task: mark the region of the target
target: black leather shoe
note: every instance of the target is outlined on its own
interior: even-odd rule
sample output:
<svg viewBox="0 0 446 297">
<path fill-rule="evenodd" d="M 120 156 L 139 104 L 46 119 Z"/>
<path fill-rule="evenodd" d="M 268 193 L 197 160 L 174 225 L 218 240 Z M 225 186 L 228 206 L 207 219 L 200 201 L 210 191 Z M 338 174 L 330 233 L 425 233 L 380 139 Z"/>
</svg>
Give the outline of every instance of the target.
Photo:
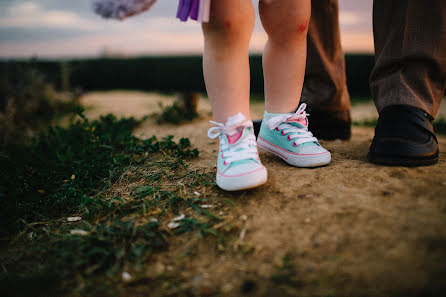
<svg viewBox="0 0 446 297">
<path fill-rule="evenodd" d="M 310 116 L 309 119 L 309 129 L 313 134 L 313 135 L 319 139 L 328 140 L 332 140 L 337 139 L 346 140 L 350 139 L 351 135 L 351 124 L 350 111 L 340 112 L 324 112 L 315 110 L 311 110 L 308 108 Z M 259 132 L 262 120 L 253 121 L 254 127 L 254 131 L 256 138 Z"/>
<path fill-rule="evenodd" d="M 423 110 L 411 106 L 403 105 L 393 105 L 385 108 L 381 111 L 375 130 L 375 135 L 373 140 L 367 157 L 370 162 L 379 164 L 399 166 L 420 166 L 431 165 L 437 163 L 439 151 L 438 146 L 438 141 L 434 133 L 432 123 L 433 119 Z"/>
<path fill-rule="evenodd" d="M 326 140 L 334 140 L 336 139 L 347 140 L 351 138 L 351 118 L 349 110 L 341 112 L 335 112 L 321 111 L 313 108 L 308 110 L 310 115 L 309 120 L 309 129 L 313 134 L 316 138 Z"/>
</svg>

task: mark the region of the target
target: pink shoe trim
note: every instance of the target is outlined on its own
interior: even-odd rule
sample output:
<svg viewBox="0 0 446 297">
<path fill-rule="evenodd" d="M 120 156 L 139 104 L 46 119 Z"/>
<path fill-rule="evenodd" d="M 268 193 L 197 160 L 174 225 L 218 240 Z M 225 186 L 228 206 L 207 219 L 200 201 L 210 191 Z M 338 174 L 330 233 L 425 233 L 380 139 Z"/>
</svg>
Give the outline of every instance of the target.
<svg viewBox="0 0 446 297">
<path fill-rule="evenodd" d="M 285 156 L 266 147 L 259 143 L 258 142 L 258 146 L 265 150 L 278 155 L 282 157 L 283 159 L 287 160 L 289 159 Z"/>
<path fill-rule="evenodd" d="M 287 121 L 288 122 L 296 122 L 304 126 L 304 127 L 308 127 L 308 119 L 306 118 L 302 119 L 304 118 L 300 118 L 296 120 L 292 119 Z"/>
<path fill-rule="evenodd" d="M 271 143 L 272 142 L 267 141 L 261 137 L 259 136 L 257 137 L 263 140 L 261 141 L 264 141 L 269 144 L 283 151 L 293 155 L 301 155 L 310 156 L 317 155 L 321 155 L 329 153 L 328 151 L 326 152 L 314 154 L 304 154 L 294 153 L 287 150 Z"/>
<path fill-rule="evenodd" d="M 255 170 L 240 174 L 234 175 L 226 175 L 222 173 L 218 170 L 218 167 L 217 170 L 217 174 L 218 174 L 223 177 L 233 178 L 238 177 L 239 177 L 251 174 L 257 172 L 261 170 L 264 170 L 264 167 L 263 166 Z"/>
</svg>

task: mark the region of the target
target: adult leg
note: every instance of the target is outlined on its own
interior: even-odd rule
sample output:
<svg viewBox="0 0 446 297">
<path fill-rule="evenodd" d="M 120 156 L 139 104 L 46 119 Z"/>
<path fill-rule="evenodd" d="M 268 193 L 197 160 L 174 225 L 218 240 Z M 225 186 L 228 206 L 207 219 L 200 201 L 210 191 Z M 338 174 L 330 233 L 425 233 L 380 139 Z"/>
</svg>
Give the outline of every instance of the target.
<svg viewBox="0 0 446 297">
<path fill-rule="evenodd" d="M 351 134 L 350 105 L 350 99 L 346 83 L 345 62 L 344 54 L 341 46 L 339 24 L 338 0 L 312 0 L 312 14 L 309 27 L 308 44 L 307 65 L 302 94 L 302 102 L 306 102 L 310 108 L 310 130 L 318 137 L 324 139 L 349 139 Z"/>
<path fill-rule="evenodd" d="M 210 99 L 215 120 L 224 124 L 229 117 L 241 112 L 246 118 L 250 118 L 249 108 L 250 84 L 249 57 L 249 41 L 254 25 L 255 18 L 253 5 L 251 1 L 241 0 L 227 0 L 223 1 L 212 1 L 210 23 L 203 23 L 204 43 L 203 66 L 205 83 L 208 95 Z"/>
<path fill-rule="evenodd" d="M 434 0 L 427 3 L 415 0 L 402 1 L 374 0 L 374 10 L 375 66 L 370 79 L 370 85 L 375 104 L 380 115 L 369 155 L 370 162 L 399 165 L 428 165 L 436 162 L 438 157 L 438 146 L 431 123 L 437 112 L 446 88 L 446 17 L 446 6 L 442 0 Z"/>
</svg>

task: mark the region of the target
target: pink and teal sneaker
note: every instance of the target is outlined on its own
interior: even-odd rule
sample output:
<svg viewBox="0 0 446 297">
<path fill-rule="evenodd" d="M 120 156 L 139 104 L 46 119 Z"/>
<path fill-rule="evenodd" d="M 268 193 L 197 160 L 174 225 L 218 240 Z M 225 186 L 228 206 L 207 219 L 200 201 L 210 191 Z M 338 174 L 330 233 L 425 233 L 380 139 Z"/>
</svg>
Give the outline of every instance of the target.
<svg viewBox="0 0 446 297">
<path fill-rule="evenodd" d="M 217 126 L 209 129 L 208 134 L 209 138 L 214 139 L 219 137 L 220 143 L 217 164 L 216 184 L 222 189 L 229 191 L 235 191 L 255 188 L 267 182 L 267 171 L 259 159 L 256 140 L 253 131 L 253 122 L 248 120 L 240 113 L 229 118 L 226 124 L 210 121 Z"/>
<path fill-rule="evenodd" d="M 302 103 L 296 113 L 284 114 L 272 114 L 265 111 L 264 116 L 257 141 L 259 147 L 264 150 L 272 153 L 278 156 L 291 165 L 298 167 L 316 167 L 326 165 L 331 162 L 331 156 L 330 152 L 323 148 L 318 141 L 308 129 L 308 121 L 307 116 L 310 115 L 305 112 L 306 104 Z"/>
</svg>

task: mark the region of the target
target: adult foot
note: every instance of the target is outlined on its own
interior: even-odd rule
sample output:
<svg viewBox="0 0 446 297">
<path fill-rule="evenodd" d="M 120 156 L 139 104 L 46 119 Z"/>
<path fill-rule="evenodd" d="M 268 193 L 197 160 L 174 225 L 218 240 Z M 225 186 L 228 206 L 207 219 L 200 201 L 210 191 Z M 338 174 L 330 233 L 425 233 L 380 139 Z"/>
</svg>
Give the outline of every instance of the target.
<svg viewBox="0 0 446 297">
<path fill-rule="evenodd" d="M 381 110 L 375 131 L 375 135 L 373 140 L 367 157 L 369 162 L 386 165 L 403 166 L 420 166 L 431 165 L 437 163 L 439 154 L 438 141 L 434 133 L 432 123 L 433 119 L 423 110 L 411 106 L 403 105 L 392 105 Z"/>
</svg>

